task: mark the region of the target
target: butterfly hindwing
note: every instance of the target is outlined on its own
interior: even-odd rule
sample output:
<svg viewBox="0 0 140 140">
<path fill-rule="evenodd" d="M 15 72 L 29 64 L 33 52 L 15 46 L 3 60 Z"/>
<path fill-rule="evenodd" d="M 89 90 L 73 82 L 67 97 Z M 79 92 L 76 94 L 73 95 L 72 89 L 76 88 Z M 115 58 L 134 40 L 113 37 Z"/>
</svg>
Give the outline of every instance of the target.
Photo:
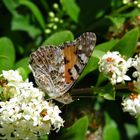
<svg viewBox="0 0 140 140">
<path fill-rule="evenodd" d="M 36 51 L 31 54 L 30 59 L 30 63 L 29 61 L 36 82 L 39 87 L 47 93 L 50 97 L 54 98 L 54 99 L 59 97 L 60 101 L 62 95 L 66 94 L 71 87 L 78 78 L 83 69 L 87 63 L 89 58 L 90 57 L 96 42 L 96 37 L 94 33 L 86 32 L 88 33 L 85 33 L 75 40 L 71 42 L 67 42 L 61 45 L 56 47 L 52 46 L 47 46 L 41 47 Z"/>
<path fill-rule="evenodd" d="M 36 51 L 31 54 L 30 59 L 30 64 L 33 74 L 35 78 L 35 80 L 38 86 L 42 89 L 50 96 L 55 98 L 60 96 L 61 95 L 62 95 L 66 92 L 62 90 L 65 89 L 68 87 L 68 85 L 65 85 L 65 81 L 64 76 L 64 61 L 63 54 L 61 48 L 57 47 L 50 46 L 48 47 L 41 47 Z M 63 87 L 65 86 L 65 88 Z"/>
</svg>

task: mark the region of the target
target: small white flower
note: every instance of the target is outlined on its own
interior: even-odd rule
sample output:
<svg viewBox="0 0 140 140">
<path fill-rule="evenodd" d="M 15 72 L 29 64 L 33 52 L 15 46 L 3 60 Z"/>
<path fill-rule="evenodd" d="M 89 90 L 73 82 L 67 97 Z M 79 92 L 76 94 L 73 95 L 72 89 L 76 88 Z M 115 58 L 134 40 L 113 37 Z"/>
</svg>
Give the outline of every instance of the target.
<svg viewBox="0 0 140 140">
<path fill-rule="evenodd" d="M 18 139 L 25 140 L 37 140 L 37 137 L 42 135 L 49 134 L 51 130 L 56 130 L 56 132 L 59 131 L 60 127 L 62 127 L 64 122 L 62 118 L 59 115 L 61 112 L 58 107 L 51 102 L 47 102 L 44 98 L 45 94 L 41 91 L 33 86 L 33 84 L 27 80 L 23 82 L 22 78 L 17 71 L 13 71 L 11 70 L 9 71 L 3 71 L 4 75 L 2 73 L 2 76 L 8 80 L 8 84 L 4 87 L 7 88 L 11 85 L 15 87 L 16 91 L 12 91 L 14 92 L 12 97 L 6 101 L 0 101 L 0 139 L 5 139 L 9 140 L 14 139 L 12 140 Z"/>
<path fill-rule="evenodd" d="M 22 77 L 23 76 L 19 75 L 19 71 L 18 70 L 14 71 L 15 70 L 10 70 L 8 71 L 2 71 L 2 73 L 3 77 L 9 81 L 14 81 L 18 82 L 22 81 Z"/>
<path fill-rule="evenodd" d="M 124 82 L 124 80 L 131 80 L 129 76 L 126 75 L 126 73 L 128 69 L 127 65 L 128 65 L 126 60 L 118 53 L 120 52 L 108 52 L 100 59 L 99 66 L 99 70 L 105 74 L 110 80 L 113 85 L 115 85 L 117 83 Z"/>
<path fill-rule="evenodd" d="M 131 116 L 132 115 L 136 117 L 138 117 L 140 114 L 140 95 L 138 94 L 139 95 L 135 94 L 132 93 L 129 97 L 123 99 L 122 106 L 123 104 L 123 111 L 125 112 L 129 112 Z"/>
<path fill-rule="evenodd" d="M 138 79 L 135 81 L 140 82 L 140 54 L 137 55 L 133 58 L 130 59 L 130 64 L 131 68 L 132 66 L 136 69 L 135 73 L 134 71 L 132 75 L 135 79 L 136 78 Z"/>
</svg>

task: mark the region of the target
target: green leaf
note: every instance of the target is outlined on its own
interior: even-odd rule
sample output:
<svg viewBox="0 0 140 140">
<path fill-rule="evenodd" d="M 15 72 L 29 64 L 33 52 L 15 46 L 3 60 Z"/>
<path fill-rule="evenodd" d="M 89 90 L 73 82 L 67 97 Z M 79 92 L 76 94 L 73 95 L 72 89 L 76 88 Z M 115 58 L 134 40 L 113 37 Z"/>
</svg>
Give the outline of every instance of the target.
<svg viewBox="0 0 140 140">
<path fill-rule="evenodd" d="M 103 87 L 102 87 L 99 88 L 99 86 L 97 92 L 96 90 L 97 94 L 98 94 L 108 100 L 115 100 L 115 94 L 116 94 L 114 86 L 109 83 Z"/>
<path fill-rule="evenodd" d="M 16 10 L 16 9 L 19 5 L 19 0 L 2 0 L 7 9 L 11 12 L 12 15 L 17 15 L 18 14 Z"/>
<path fill-rule="evenodd" d="M 107 18 L 107 21 L 104 17 L 105 13 L 106 15 L 106 10 L 108 10 L 108 7 L 112 6 L 110 4 L 110 0 L 102 1 L 104 0 L 88 0 L 90 1 L 82 0 L 78 0 L 78 1 L 76 0 L 78 5 L 80 8 L 79 24 L 83 27 L 81 28 L 85 30 L 93 30 L 99 33 L 104 32 L 105 35 L 105 30 L 106 32 L 108 28 L 107 24 L 108 26 L 108 21 L 110 22 Z"/>
<path fill-rule="evenodd" d="M 31 1 L 23 0 L 18 1 L 20 2 L 20 4 L 25 6 L 31 10 L 38 22 L 43 29 L 45 29 L 45 22 L 41 13 L 37 6 L 32 2 Z"/>
<path fill-rule="evenodd" d="M 76 3 L 76 0 L 61 0 L 61 3 L 64 9 L 71 18 L 73 20 L 76 22 L 78 22 L 79 15 L 80 11 L 80 9 Z"/>
<path fill-rule="evenodd" d="M 4 93 L 3 92 L 3 87 L 0 86 L 0 94 Z"/>
<path fill-rule="evenodd" d="M 118 0 L 116 1 L 112 1 L 112 3 L 111 4 L 113 9 L 117 9 L 117 8 L 122 6 L 122 0 Z"/>
<path fill-rule="evenodd" d="M 106 78 L 103 72 L 100 72 L 96 83 L 96 86 L 98 86 L 103 82 L 107 80 L 107 76 Z"/>
<path fill-rule="evenodd" d="M 40 137 L 39 140 L 49 140 L 47 135 Z"/>
<path fill-rule="evenodd" d="M 20 67 L 24 68 L 27 74 L 29 74 L 31 72 L 29 68 L 29 59 L 30 58 L 26 57 L 22 59 L 17 62 L 16 63 L 14 67 L 16 69 L 18 69 Z"/>
<path fill-rule="evenodd" d="M 78 120 L 70 127 L 64 130 L 62 137 L 61 135 L 59 139 L 62 140 L 85 140 L 85 138 L 88 126 L 88 118 L 86 117 L 84 117 Z"/>
<path fill-rule="evenodd" d="M 23 16 L 18 14 L 18 15 L 13 17 L 12 22 L 12 30 L 18 30 L 25 31 L 33 38 L 34 38 L 40 34 L 41 32 L 41 30 L 40 29 L 35 27 L 35 26 L 30 24 L 29 21 L 28 17 Z"/>
<path fill-rule="evenodd" d="M 127 18 L 131 18 L 131 20 L 136 20 L 136 17 L 139 16 L 140 10 L 138 7 L 137 9 L 135 9 L 131 11 L 128 13 L 124 13 L 123 17 L 124 16 Z"/>
<path fill-rule="evenodd" d="M 20 67 L 16 70 L 18 70 L 24 81 L 25 80 L 28 78 L 28 75 L 26 71 L 23 67 Z"/>
<path fill-rule="evenodd" d="M 140 115 L 137 119 L 137 123 L 139 132 L 140 132 Z"/>
<path fill-rule="evenodd" d="M 92 56 L 96 57 L 96 58 L 100 59 L 105 53 L 104 51 L 100 50 L 97 48 L 95 48 L 92 54 Z"/>
<path fill-rule="evenodd" d="M 139 34 L 138 29 L 136 28 L 134 29 L 133 29 L 126 33 L 121 40 L 117 43 L 113 49 L 113 51 L 118 51 L 123 55 L 128 57 L 128 58 L 133 56 L 134 52 L 135 52 L 138 40 Z"/>
<path fill-rule="evenodd" d="M 123 24 L 125 21 L 125 17 L 121 16 L 117 16 L 113 17 L 114 16 L 108 16 L 108 17 L 111 21 L 117 28 L 118 29 L 120 29 L 123 25 Z"/>
<path fill-rule="evenodd" d="M 125 124 L 125 126 L 124 124 L 127 135 L 129 139 L 130 140 L 134 140 L 135 136 L 138 135 L 139 135 L 139 131 L 137 127 L 135 126 L 137 125 L 131 124 Z"/>
<path fill-rule="evenodd" d="M 9 38 L 5 37 L 1 37 L 3 38 L 0 38 L 0 71 L 3 70 L 7 70 L 12 69 L 15 61 L 15 50 L 12 42 Z"/>
<path fill-rule="evenodd" d="M 52 35 L 44 41 L 43 45 L 59 45 L 67 41 L 70 41 L 74 39 L 72 32 L 68 31 L 59 31 L 61 32 L 57 32 Z"/>
<path fill-rule="evenodd" d="M 98 50 L 106 52 L 112 50 L 110 49 L 114 49 L 113 48 L 116 44 L 118 41 L 117 39 L 113 39 L 113 40 L 108 41 L 100 44 L 95 47 L 95 51 L 97 48 Z"/>
<path fill-rule="evenodd" d="M 105 117 L 106 120 L 105 125 L 103 132 L 103 140 L 121 140 L 120 135 L 120 133 L 115 122 L 116 121 L 114 121 L 110 118 L 108 114 L 106 114 Z"/>
</svg>

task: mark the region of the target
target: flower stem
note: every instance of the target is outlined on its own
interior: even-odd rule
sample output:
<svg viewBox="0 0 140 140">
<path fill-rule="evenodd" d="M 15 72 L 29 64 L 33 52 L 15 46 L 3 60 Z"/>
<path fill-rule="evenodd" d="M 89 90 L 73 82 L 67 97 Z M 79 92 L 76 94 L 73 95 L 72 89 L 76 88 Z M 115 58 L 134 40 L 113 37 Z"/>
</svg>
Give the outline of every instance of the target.
<svg viewBox="0 0 140 140">
<path fill-rule="evenodd" d="M 111 13 L 111 15 L 115 15 L 120 13 L 128 9 L 129 8 L 134 6 L 134 4 L 132 3 L 128 3 L 130 4 L 127 4 L 115 10 Z"/>
<path fill-rule="evenodd" d="M 94 91 L 94 88 L 82 88 L 80 89 L 72 89 L 71 91 L 71 95 L 74 96 L 80 95 L 83 94 L 89 95 L 93 95 Z"/>
<path fill-rule="evenodd" d="M 102 87 L 92 87 L 90 88 L 84 88 L 76 89 L 72 89 L 70 92 L 72 96 L 79 96 L 80 95 L 81 96 L 86 94 L 87 98 L 89 96 L 91 96 L 95 95 L 95 97 L 98 92 L 99 91 L 100 91 L 104 88 Z M 127 90 L 128 89 L 128 85 L 126 84 L 118 84 L 116 85 L 115 86 L 115 90 Z"/>
</svg>

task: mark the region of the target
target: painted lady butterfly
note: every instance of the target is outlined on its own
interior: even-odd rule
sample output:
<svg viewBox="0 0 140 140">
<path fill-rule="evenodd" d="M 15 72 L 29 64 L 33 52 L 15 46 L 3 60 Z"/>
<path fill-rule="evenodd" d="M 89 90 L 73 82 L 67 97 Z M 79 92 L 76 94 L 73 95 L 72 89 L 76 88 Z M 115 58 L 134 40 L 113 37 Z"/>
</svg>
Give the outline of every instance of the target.
<svg viewBox="0 0 140 140">
<path fill-rule="evenodd" d="M 30 55 L 30 62 L 31 69 L 35 78 L 35 80 L 38 86 L 43 90 L 52 98 L 64 103 L 65 104 L 72 102 L 72 99 L 68 92 L 78 78 L 89 59 L 95 46 L 96 38 L 95 34 L 90 32 L 85 32 L 87 33 L 83 33 L 80 37 L 75 40 L 71 42 L 67 42 L 59 46 L 47 46 L 41 47 Z"/>
</svg>

